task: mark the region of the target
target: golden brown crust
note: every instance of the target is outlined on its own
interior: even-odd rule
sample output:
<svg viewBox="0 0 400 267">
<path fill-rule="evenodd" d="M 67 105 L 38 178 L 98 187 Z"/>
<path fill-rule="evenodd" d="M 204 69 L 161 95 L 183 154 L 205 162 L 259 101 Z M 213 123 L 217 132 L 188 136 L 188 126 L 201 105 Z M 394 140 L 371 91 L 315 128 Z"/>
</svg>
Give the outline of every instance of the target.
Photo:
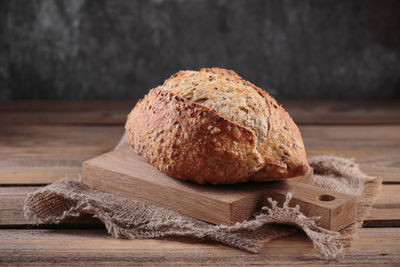
<svg viewBox="0 0 400 267">
<path fill-rule="evenodd" d="M 255 135 L 247 129 L 223 118 L 209 108 L 179 97 L 171 93 L 156 88 L 151 90 L 148 95 L 136 105 L 128 117 L 125 128 L 127 132 L 128 140 L 138 154 L 144 157 L 161 171 L 173 177 L 194 181 L 198 183 L 234 183 L 246 181 L 249 176 L 263 167 L 262 159 L 255 147 Z"/>
<path fill-rule="evenodd" d="M 232 70 L 228 70 L 217 68 L 201 69 L 206 72 L 218 73 L 226 77 L 230 77 L 244 85 L 250 86 L 264 98 L 269 110 L 268 125 L 268 134 L 266 139 L 259 145 L 257 149 L 263 157 L 265 163 L 265 167 L 253 175 L 250 179 L 260 181 L 274 179 L 286 178 L 304 175 L 309 172 L 309 167 L 307 162 L 305 149 L 300 132 L 297 126 L 283 107 L 272 97 L 265 91 L 248 81 L 244 80 Z"/>
<path fill-rule="evenodd" d="M 228 120 L 239 124 L 252 130 L 257 138 L 256 141 L 257 145 L 267 138 L 268 126 L 268 107 L 263 97 L 249 84 L 244 84 L 242 79 L 232 71 L 215 68 L 211 69 L 203 69 L 199 71 L 180 71 L 164 82 L 160 89 L 171 92 L 181 97 L 196 103 L 204 105 L 212 109 Z"/>
<path fill-rule="evenodd" d="M 309 167 L 307 162 L 305 149 L 300 132 L 297 126 L 289 115 L 280 104 L 277 103 L 276 100 L 260 89 L 264 95 L 269 107 L 270 112 L 268 137 L 257 149 L 262 156 L 265 162 L 265 167 L 257 173 L 253 175 L 252 180 L 259 180 L 272 179 L 287 178 L 304 175 L 309 172 Z"/>
<path fill-rule="evenodd" d="M 251 180 L 260 181 L 285 178 L 303 175 L 309 171 L 303 143 L 299 130 L 287 112 L 267 93 L 250 82 L 244 80 L 233 71 L 217 68 L 210 68 L 196 71 L 181 71 L 174 75 L 161 86 L 151 90 L 145 98 L 139 102 L 128 117 L 126 128 L 129 141 L 137 153 L 143 156 L 160 170 L 171 176 L 185 180 L 191 180 L 200 183 L 235 183 Z"/>
</svg>

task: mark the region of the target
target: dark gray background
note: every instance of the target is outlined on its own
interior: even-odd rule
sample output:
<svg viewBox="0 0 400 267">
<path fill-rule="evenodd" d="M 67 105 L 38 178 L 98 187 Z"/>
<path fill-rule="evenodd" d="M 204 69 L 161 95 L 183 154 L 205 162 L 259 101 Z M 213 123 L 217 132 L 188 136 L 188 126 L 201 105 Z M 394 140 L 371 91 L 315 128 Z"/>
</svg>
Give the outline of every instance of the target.
<svg viewBox="0 0 400 267">
<path fill-rule="evenodd" d="M 1 0 L 0 8 L 0 100 L 21 99 L 114 99 L 142 97 L 146 92 L 180 69 L 195 69 L 208 66 L 219 66 L 236 70 L 240 75 L 273 94 L 279 99 L 389 99 L 400 98 L 400 1 L 328 1 L 318 0 L 312 1 L 216 0 L 108 0 L 62 0 L 58 1 L 42 0 Z"/>
</svg>

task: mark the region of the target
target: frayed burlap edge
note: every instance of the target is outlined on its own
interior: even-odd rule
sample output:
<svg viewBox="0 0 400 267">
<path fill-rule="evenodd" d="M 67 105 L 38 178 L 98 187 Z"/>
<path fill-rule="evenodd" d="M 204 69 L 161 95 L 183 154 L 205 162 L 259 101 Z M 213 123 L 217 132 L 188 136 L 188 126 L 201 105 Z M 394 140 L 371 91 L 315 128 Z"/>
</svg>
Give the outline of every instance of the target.
<svg viewBox="0 0 400 267">
<path fill-rule="evenodd" d="M 59 223 L 68 218 L 89 214 L 101 220 L 105 225 L 109 233 L 118 238 L 124 237 L 133 239 L 142 238 L 148 238 L 175 237 L 180 236 L 212 240 L 253 253 L 258 253 L 260 250 L 256 243 L 257 239 L 264 235 L 270 240 L 280 238 L 289 234 L 294 231 L 263 229 L 265 225 L 276 224 L 294 225 L 302 229 L 310 238 L 314 242 L 314 246 L 325 256 L 334 257 L 343 250 L 340 241 L 341 237 L 339 233 L 328 231 L 316 225 L 315 218 L 308 218 L 299 211 L 299 206 L 292 208 L 288 206 L 292 195 L 289 193 L 283 206 L 279 207 L 276 201 L 268 199 L 270 207 L 266 206 L 251 220 L 239 223 L 232 226 L 214 225 L 182 215 L 171 210 L 155 206 L 143 201 L 127 199 L 91 189 L 77 181 L 65 179 L 54 183 L 28 195 L 24 207 L 25 216 L 37 223 Z M 102 204 L 102 201 L 111 201 L 115 202 L 110 205 Z M 123 215 L 124 210 L 131 210 L 128 214 Z M 97 195 L 97 199 L 92 197 L 93 193 Z M 110 209 L 115 205 L 115 210 Z"/>
</svg>

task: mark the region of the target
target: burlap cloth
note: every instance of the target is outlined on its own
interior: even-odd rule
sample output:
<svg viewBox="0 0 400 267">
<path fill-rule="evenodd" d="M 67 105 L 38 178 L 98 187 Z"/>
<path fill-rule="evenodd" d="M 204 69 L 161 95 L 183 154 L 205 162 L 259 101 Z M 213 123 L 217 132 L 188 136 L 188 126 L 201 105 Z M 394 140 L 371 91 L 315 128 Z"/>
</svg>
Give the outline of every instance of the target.
<svg viewBox="0 0 400 267">
<path fill-rule="evenodd" d="M 72 180 L 64 179 L 44 187 L 28 195 L 25 201 L 24 210 L 26 218 L 33 220 L 37 223 L 60 223 L 66 218 L 90 215 L 99 219 L 104 223 L 109 233 L 117 238 L 124 238 L 139 239 L 143 238 L 190 237 L 200 240 L 212 240 L 253 253 L 259 252 L 258 242 L 262 241 L 263 243 L 289 235 L 301 228 L 312 241 L 316 250 L 326 257 L 335 257 L 343 251 L 343 247 L 349 245 L 349 241 L 356 237 L 356 231 L 360 227 L 370 208 L 379 193 L 382 179 L 365 175 L 353 160 L 331 156 L 318 156 L 308 158 L 309 164 L 315 169 L 314 184 L 320 187 L 354 196 L 358 198 L 358 209 L 356 223 L 339 232 L 328 231 L 318 226 L 318 218 L 305 216 L 299 211 L 299 207 L 288 207 L 291 195 L 287 195 L 286 201 L 282 206 L 278 206 L 274 200 L 269 200 L 270 205 L 264 207 L 249 220 L 231 226 L 215 225 L 183 215 L 171 210 L 153 205 L 141 200 L 130 199 L 89 188 L 78 179 Z M 122 146 L 126 142 L 123 138 L 117 147 Z"/>
</svg>

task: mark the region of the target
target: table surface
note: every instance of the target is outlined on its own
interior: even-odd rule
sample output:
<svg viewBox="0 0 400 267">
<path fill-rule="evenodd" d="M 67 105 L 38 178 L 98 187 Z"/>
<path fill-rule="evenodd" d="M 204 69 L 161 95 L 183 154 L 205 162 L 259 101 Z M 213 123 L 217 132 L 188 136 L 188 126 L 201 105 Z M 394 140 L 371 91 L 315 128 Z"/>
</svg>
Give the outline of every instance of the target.
<svg viewBox="0 0 400 267">
<path fill-rule="evenodd" d="M 316 257 L 312 244 L 302 232 L 297 234 L 262 245 L 262 253 L 254 255 L 211 242 L 197 242 L 184 238 L 176 238 L 164 240 L 119 240 L 109 236 L 100 222 L 92 218 L 82 218 L 71 220 L 59 225 L 34 225 L 24 218 L 22 207 L 25 196 L 39 187 L 65 177 L 75 178 L 80 171 L 82 161 L 109 150 L 116 144 L 123 132 L 123 124 L 127 114 L 136 101 L 102 101 L 76 102 L 54 101 L 19 101 L 0 103 L 0 265 L 39 265 L 44 266 L 85 264 L 107 265 L 259 265 L 375 265 L 400 265 L 400 102 L 382 102 L 288 101 L 283 104 L 299 126 L 309 155 L 335 155 L 354 158 L 366 174 L 383 177 L 383 190 L 359 233 L 359 237 L 340 259 L 328 261 Z"/>
</svg>

